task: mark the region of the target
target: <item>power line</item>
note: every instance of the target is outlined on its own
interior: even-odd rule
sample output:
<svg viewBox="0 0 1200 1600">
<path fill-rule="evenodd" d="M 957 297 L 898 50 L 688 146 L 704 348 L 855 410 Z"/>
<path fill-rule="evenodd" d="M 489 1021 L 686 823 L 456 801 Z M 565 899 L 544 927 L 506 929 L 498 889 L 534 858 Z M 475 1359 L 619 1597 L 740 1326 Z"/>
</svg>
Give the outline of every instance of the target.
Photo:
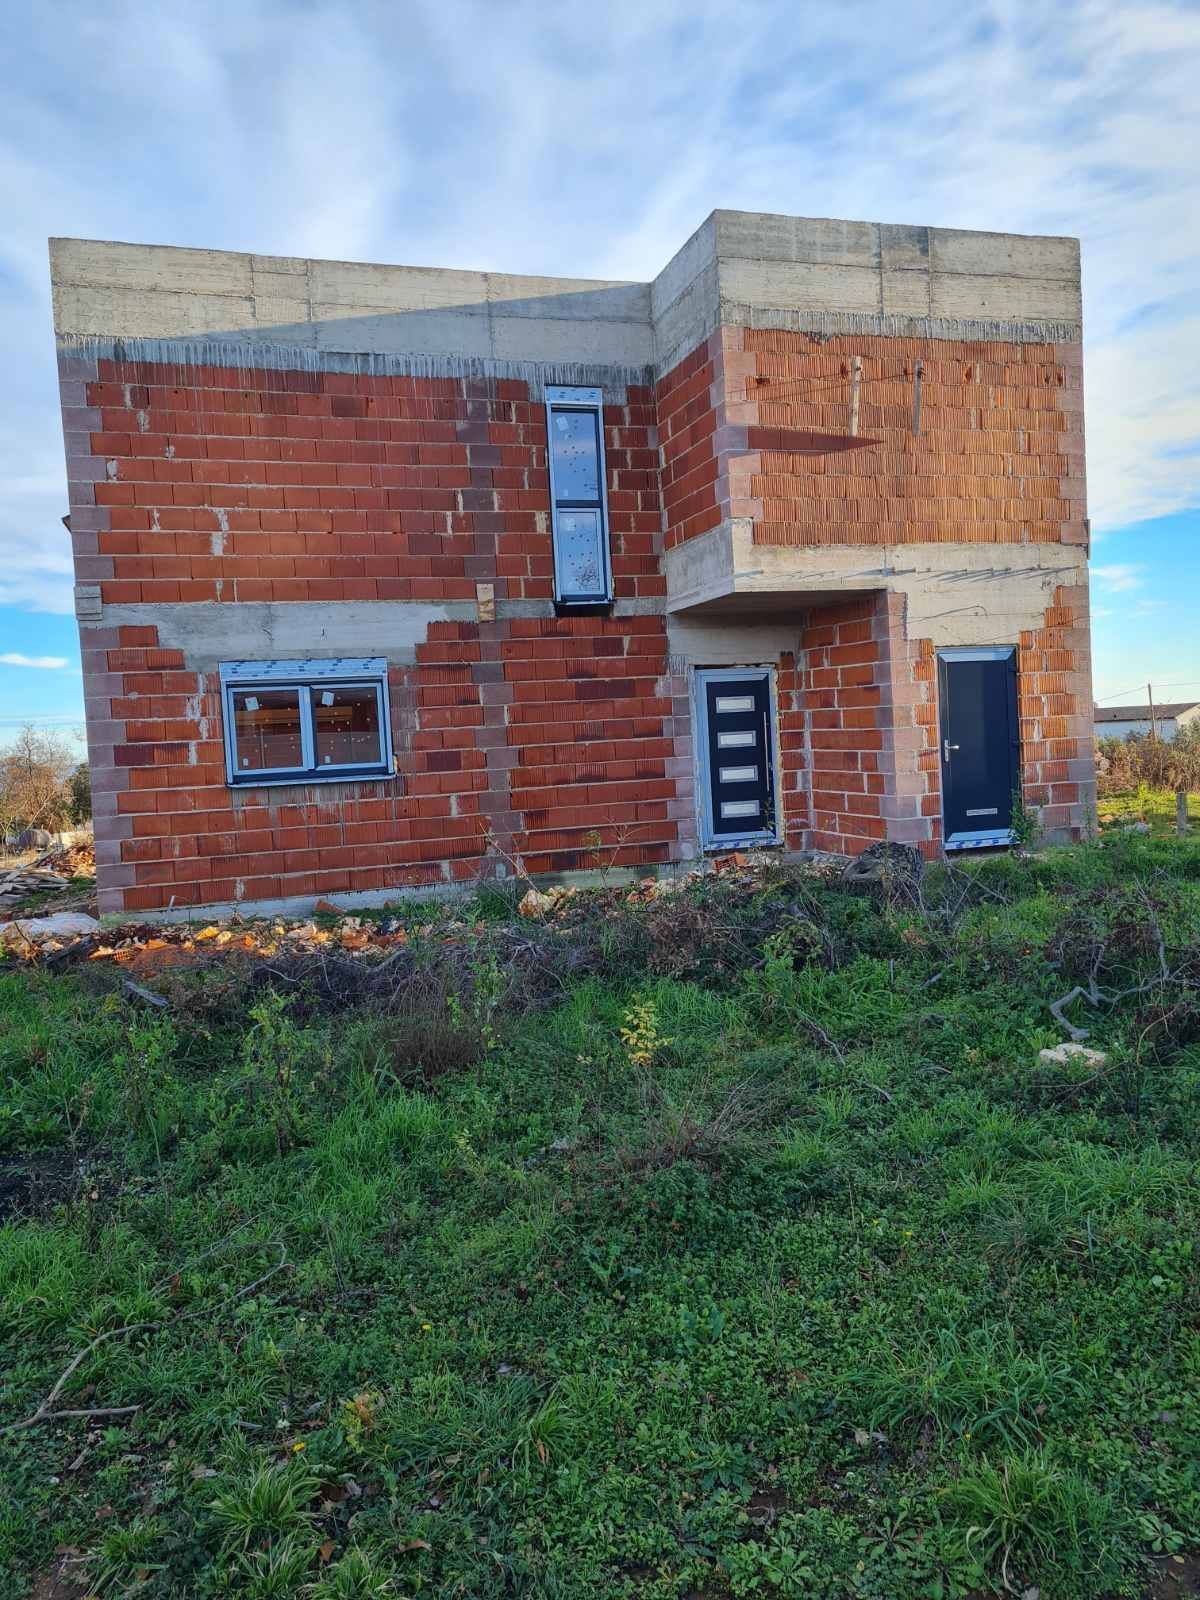
<svg viewBox="0 0 1200 1600">
<path fill-rule="evenodd" d="M 1143 685 L 1138 685 L 1098 698 L 1095 703 L 1099 705 L 1104 704 L 1109 701 L 1118 700 L 1128 694 L 1139 693 Z M 1200 688 L 1200 680 L 1182 680 L 1163 683 L 1159 682 L 1159 688 L 1183 687 L 1192 688 Z"/>
</svg>

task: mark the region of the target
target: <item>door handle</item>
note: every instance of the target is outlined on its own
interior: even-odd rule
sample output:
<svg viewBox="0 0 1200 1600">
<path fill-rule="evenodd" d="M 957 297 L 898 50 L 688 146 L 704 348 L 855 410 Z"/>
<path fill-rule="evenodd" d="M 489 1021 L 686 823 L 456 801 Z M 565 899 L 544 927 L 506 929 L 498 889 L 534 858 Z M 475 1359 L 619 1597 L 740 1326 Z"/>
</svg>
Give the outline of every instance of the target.
<svg viewBox="0 0 1200 1600">
<path fill-rule="evenodd" d="M 951 744 L 948 739 L 943 739 L 943 759 L 945 763 L 949 763 L 951 752 L 961 749 L 959 744 Z"/>
</svg>

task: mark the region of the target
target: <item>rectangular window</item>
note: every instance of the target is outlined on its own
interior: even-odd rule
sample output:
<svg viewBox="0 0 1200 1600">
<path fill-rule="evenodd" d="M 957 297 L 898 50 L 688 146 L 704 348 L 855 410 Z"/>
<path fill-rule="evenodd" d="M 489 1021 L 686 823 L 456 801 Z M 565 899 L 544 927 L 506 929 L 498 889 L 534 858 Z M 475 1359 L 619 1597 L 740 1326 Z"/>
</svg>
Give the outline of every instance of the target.
<svg viewBox="0 0 1200 1600">
<path fill-rule="evenodd" d="M 325 659 L 222 662 L 220 669 L 228 781 L 231 785 L 342 780 L 390 775 L 393 769 L 387 688 L 387 664 L 385 658 L 337 658 Z"/>
<path fill-rule="evenodd" d="M 562 605 L 602 605 L 612 601 L 612 586 L 607 517 L 602 401 L 600 389 L 548 386 L 546 392 L 549 467 L 554 551 L 556 600 Z"/>
</svg>

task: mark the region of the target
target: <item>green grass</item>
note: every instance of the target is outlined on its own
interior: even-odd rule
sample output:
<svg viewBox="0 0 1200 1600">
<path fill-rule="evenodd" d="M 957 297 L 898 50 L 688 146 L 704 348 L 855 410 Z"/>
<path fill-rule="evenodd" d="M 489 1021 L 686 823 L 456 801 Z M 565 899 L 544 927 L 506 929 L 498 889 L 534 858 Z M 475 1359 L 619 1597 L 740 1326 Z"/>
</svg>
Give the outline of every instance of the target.
<svg viewBox="0 0 1200 1600">
<path fill-rule="evenodd" d="M 78 1350 L 109 1332 L 63 1387 L 61 1407 L 139 1408 L 126 1415 L 52 1420 L 0 1437 L 0 1597 L 24 1596 L 63 1545 L 80 1551 L 80 1594 L 167 1596 L 869 1597 L 918 1600 L 1039 1588 L 1044 1600 L 1145 1594 L 1152 1561 L 1200 1547 L 1200 1009 L 1189 996 L 1200 925 L 1200 842 L 1137 837 L 972 866 L 970 895 L 932 868 L 924 912 L 775 872 L 753 893 L 715 884 L 634 912 L 615 894 L 594 896 L 552 939 L 559 971 L 573 942 L 592 941 L 577 977 L 501 991 L 488 939 L 503 935 L 508 901 L 396 913 L 433 922 L 431 961 L 458 920 L 479 952 L 435 1028 L 404 1014 L 278 998 L 228 967 L 170 982 L 170 1016 L 129 1009 L 100 963 L 60 977 L 0 964 L 0 1318 L 0 1425 L 31 1415 Z M 1037 1051 L 1063 1037 L 1047 1008 L 1094 958 L 1106 992 L 1152 978 L 1162 932 L 1172 979 L 1108 1007 L 1071 1009 L 1110 1060 L 1103 1072 L 1041 1066 Z"/>
<path fill-rule="evenodd" d="M 1152 788 L 1143 783 L 1138 789 L 1102 797 L 1098 803 L 1098 818 L 1102 828 L 1143 821 L 1147 823 L 1154 834 L 1163 836 L 1174 835 L 1176 831 L 1176 799 L 1173 791 Z M 1189 822 L 1193 826 L 1200 822 L 1200 793 L 1190 793 L 1188 799 Z"/>
</svg>

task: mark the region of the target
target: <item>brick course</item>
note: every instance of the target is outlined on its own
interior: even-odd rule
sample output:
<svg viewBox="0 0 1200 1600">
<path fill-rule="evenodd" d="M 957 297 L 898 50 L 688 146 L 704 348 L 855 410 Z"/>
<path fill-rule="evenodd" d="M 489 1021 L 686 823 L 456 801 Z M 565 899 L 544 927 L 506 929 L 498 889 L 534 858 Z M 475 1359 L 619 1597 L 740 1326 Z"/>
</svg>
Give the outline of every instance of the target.
<svg viewBox="0 0 1200 1600">
<path fill-rule="evenodd" d="M 494 582 L 498 599 L 549 599 L 554 594 L 544 409 L 522 382 L 366 376 L 101 360 L 94 381 L 85 384 L 88 461 L 95 463 L 94 503 L 107 512 L 91 566 L 77 574 L 99 582 L 105 603 L 385 600 L 474 601 L 476 581 Z M 658 444 L 650 389 L 630 387 L 623 404 L 604 407 L 614 588 L 618 598 L 659 597 L 666 591 L 658 560 L 661 532 Z"/>
</svg>

